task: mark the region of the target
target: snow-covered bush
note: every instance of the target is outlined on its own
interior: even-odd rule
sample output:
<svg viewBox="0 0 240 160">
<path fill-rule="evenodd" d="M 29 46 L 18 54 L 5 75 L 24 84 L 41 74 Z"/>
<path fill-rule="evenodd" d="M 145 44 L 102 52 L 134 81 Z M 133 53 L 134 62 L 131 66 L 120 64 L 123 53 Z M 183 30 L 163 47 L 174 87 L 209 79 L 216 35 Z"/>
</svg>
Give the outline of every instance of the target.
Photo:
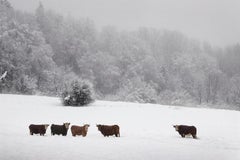
<svg viewBox="0 0 240 160">
<path fill-rule="evenodd" d="M 71 87 L 66 87 L 71 89 L 66 89 L 62 94 L 62 101 L 64 106 L 82 106 L 87 105 L 94 101 L 93 95 L 93 91 L 91 83 L 86 81 L 73 81 L 70 86 Z"/>
</svg>

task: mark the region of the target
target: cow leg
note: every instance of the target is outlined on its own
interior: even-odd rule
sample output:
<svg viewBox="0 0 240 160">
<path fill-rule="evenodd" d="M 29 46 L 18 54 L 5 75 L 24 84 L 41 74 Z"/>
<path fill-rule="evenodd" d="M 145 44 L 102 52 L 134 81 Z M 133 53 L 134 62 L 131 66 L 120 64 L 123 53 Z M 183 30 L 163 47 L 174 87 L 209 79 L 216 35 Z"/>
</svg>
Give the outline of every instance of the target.
<svg viewBox="0 0 240 160">
<path fill-rule="evenodd" d="M 185 134 L 181 134 L 182 137 L 185 138 Z"/>
<path fill-rule="evenodd" d="M 196 135 L 192 134 L 192 136 L 195 140 L 197 138 Z"/>
</svg>

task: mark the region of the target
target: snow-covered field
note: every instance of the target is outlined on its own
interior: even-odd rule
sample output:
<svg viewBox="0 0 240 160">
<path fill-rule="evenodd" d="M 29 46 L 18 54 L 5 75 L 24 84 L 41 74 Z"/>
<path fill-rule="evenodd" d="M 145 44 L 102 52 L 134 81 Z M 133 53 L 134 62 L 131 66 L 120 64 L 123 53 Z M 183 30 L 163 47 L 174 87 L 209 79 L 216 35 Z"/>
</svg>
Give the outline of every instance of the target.
<svg viewBox="0 0 240 160">
<path fill-rule="evenodd" d="M 97 101 L 88 107 L 62 107 L 59 98 L 54 98 L 34 96 L 4 95 L 0 95 L 0 160 L 63 160 L 67 159 L 72 160 L 167 160 L 235 160 L 240 159 L 240 112 L 224 110 L 187 108 L 174 106 L 164 106 L 158 105 L 117 102 Z M 67 136 L 51 136 L 49 127 L 47 133 L 44 137 L 38 135 L 30 136 L 28 127 L 30 123 L 37 124 L 61 124 L 68 121 L 72 124 L 79 125 L 86 123 L 90 124 L 89 131 L 87 137 L 72 137 L 69 131 Z M 199 139 L 185 138 L 181 138 L 171 125 L 180 124 L 195 125 L 198 130 L 198 135 Z M 119 124 L 121 137 L 103 137 L 97 129 L 95 124 Z"/>
</svg>

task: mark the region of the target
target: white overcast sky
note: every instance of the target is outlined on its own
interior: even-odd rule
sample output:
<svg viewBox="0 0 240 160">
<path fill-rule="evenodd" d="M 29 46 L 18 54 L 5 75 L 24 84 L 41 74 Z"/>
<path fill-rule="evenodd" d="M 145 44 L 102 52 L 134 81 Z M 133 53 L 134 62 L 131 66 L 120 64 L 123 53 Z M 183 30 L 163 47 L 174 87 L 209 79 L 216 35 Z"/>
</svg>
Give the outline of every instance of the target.
<svg viewBox="0 0 240 160">
<path fill-rule="evenodd" d="M 16 9 L 33 12 L 41 1 L 46 9 L 51 9 L 63 15 L 70 15 L 76 17 L 85 17 L 93 20 L 95 24 L 98 28 L 108 25 L 115 26 L 121 30 L 135 30 L 141 27 L 150 27 L 160 29 L 178 30 L 189 37 L 209 42 L 213 45 L 216 45 L 222 47 L 233 44 L 240 43 L 240 0 L 9 0 Z"/>
</svg>

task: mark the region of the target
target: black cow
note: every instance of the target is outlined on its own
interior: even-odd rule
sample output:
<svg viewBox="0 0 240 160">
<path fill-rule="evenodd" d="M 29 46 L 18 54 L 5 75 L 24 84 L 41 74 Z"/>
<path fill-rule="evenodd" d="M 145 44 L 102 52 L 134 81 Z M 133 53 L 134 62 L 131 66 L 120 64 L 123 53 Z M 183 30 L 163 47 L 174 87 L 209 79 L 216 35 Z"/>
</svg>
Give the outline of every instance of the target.
<svg viewBox="0 0 240 160">
<path fill-rule="evenodd" d="M 184 139 L 185 135 L 192 135 L 192 137 L 196 139 L 197 138 L 196 133 L 197 135 L 197 130 L 195 126 L 180 125 L 176 125 L 172 126 L 174 127 L 177 132 L 178 130 L 178 132 Z"/>
<path fill-rule="evenodd" d="M 106 125 L 99 125 L 101 124 L 95 126 L 99 129 L 98 130 L 103 134 L 104 137 L 108 136 L 106 137 L 113 135 L 117 136 L 115 137 L 120 137 L 119 126 L 117 125 L 110 125 L 112 126 Z"/>
<path fill-rule="evenodd" d="M 51 127 L 51 134 L 53 135 L 58 134 L 56 135 L 61 135 L 66 136 L 67 134 L 68 128 L 69 130 L 70 123 L 63 123 L 63 125 L 58 125 L 52 124 Z"/>
<path fill-rule="evenodd" d="M 47 129 L 49 125 L 50 124 L 40 124 L 42 125 L 31 124 L 30 126 L 29 124 L 30 135 L 36 134 L 40 134 L 40 136 L 44 136 L 44 134 L 45 134 Z"/>
</svg>

